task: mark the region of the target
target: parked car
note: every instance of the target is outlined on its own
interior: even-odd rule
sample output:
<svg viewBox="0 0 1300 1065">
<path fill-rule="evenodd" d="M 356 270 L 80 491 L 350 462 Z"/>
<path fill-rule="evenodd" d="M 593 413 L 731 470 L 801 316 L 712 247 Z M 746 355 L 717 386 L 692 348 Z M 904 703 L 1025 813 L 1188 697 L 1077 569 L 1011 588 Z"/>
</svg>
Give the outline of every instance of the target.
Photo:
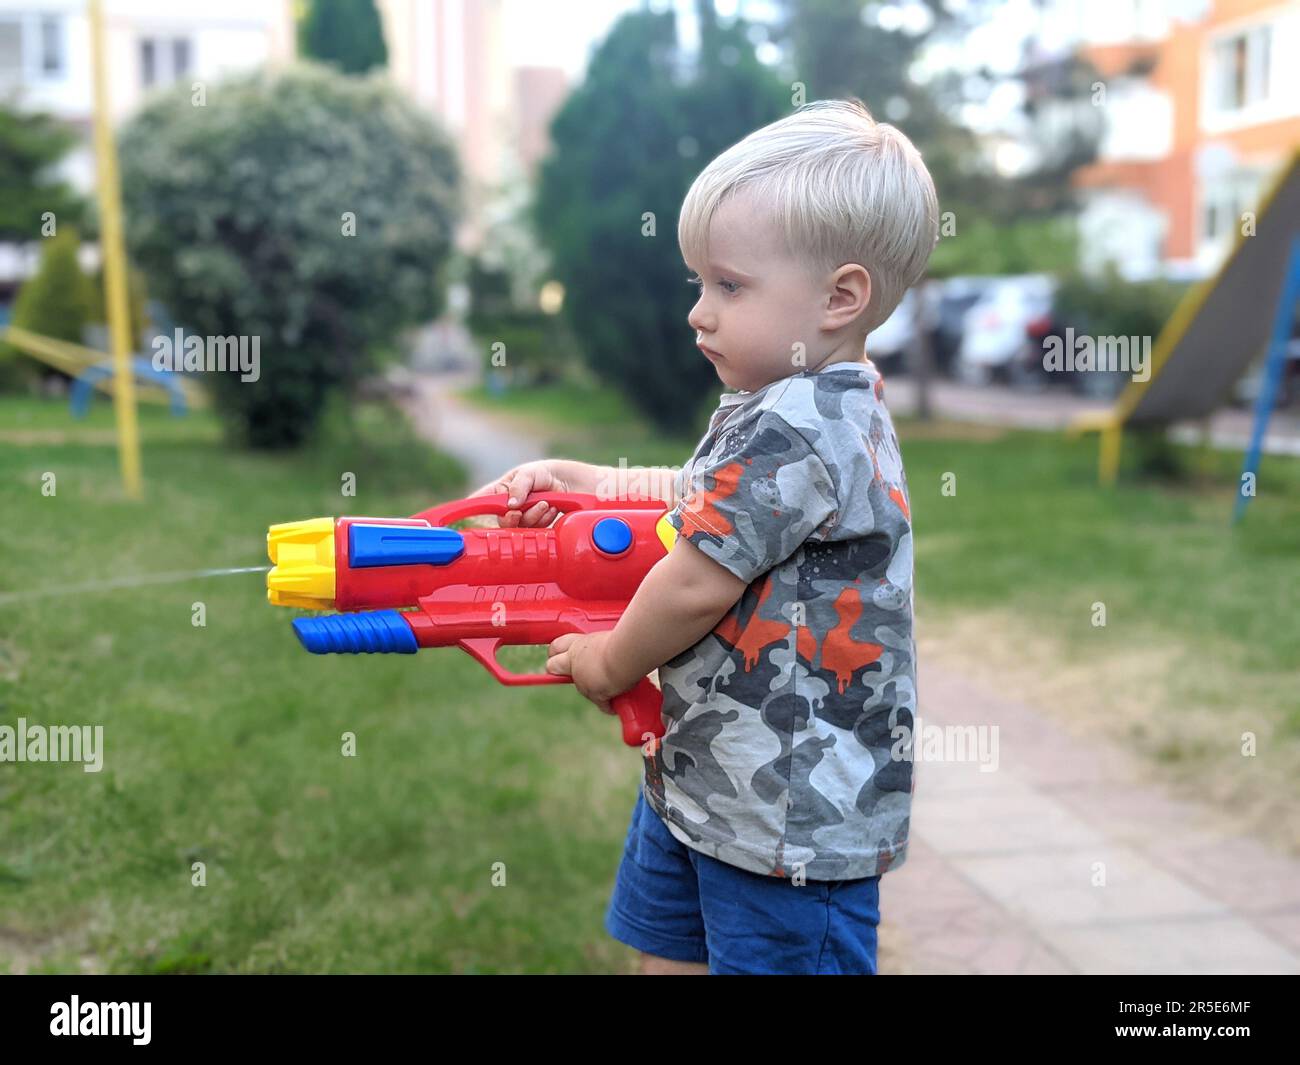
<svg viewBox="0 0 1300 1065">
<path fill-rule="evenodd" d="M 1063 354 L 1073 338 L 1089 331 L 1076 325 L 1074 333 L 1067 332 L 1067 324 L 1054 305 L 1048 312 L 1030 319 L 1026 324 L 1023 345 L 1008 368 L 1008 380 L 1015 387 L 1035 391 L 1043 390 L 1052 385 L 1063 385 L 1089 398 L 1110 400 L 1118 395 L 1131 378 L 1126 371 L 1078 370 L 1062 369 L 1049 372 L 1043 364 L 1049 340 L 1055 338 Z"/>
<path fill-rule="evenodd" d="M 932 351 L 936 373 L 952 374 L 964 331 L 964 321 L 966 314 L 990 288 L 997 278 L 985 276 L 956 276 L 938 283 L 939 289 L 932 332 Z"/>
<path fill-rule="evenodd" d="M 866 342 L 866 354 L 884 375 L 890 375 L 902 369 L 907 355 L 912 347 L 915 335 L 916 290 L 909 289 L 889 318 L 868 335 Z"/>
<path fill-rule="evenodd" d="M 1052 276 L 1036 274 L 993 278 L 962 317 L 962 331 L 955 368 L 958 378 L 971 383 L 984 384 L 995 378 L 1008 379 L 1018 354 L 1023 352 L 1028 324 L 1049 314 L 1056 283 Z"/>
<path fill-rule="evenodd" d="M 1300 320 L 1297 320 L 1290 338 L 1284 350 L 1283 368 L 1275 401 L 1276 409 L 1286 408 L 1300 400 Z M 1263 388 L 1267 359 L 1267 353 L 1256 361 L 1237 383 L 1233 390 L 1232 398 L 1238 404 L 1253 408 Z"/>
</svg>

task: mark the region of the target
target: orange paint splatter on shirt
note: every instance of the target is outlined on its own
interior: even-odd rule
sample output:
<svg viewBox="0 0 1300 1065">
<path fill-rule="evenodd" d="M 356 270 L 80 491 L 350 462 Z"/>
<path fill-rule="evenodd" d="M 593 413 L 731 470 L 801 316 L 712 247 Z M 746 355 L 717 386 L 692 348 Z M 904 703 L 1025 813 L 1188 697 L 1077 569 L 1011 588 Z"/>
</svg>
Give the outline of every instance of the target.
<svg viewBox="0 0 1300 1065">
<path fill-rule="evenodd" d="M 693 533 L 702 532 L 714 535 L 729 535 L 733 530 L 733 526 L 717 508 L 715 504 L 735 494 L 744 471 L 740 462 L 732 462 L 718 470 L 714 476 L 715 487 L 689 499 L 682 509 L 683 527 L 679 535 L 688 537 Z"/>
<path fill-rule="evenodd" d="M 835 609 L 839 620 L 827 635 L 822 645 L 821 667 L 835 671 L 840 695 L 844 693 L 855 671 L 875 662 L 883 652 L 883 647 L 879 644 L 855 641 L 850 635 L 850 630 L 862 614 L 862 600 L 859 592 L 851 588 L 843 588 L 835 600 Z"/>
<path fill-rule="evenodd" d="M 861 434 L 871 456 L 873 464 L 874 474 L 873 479 L 885 487 L 888 496 L 898 507 L 906 519 L 910 522 L 910 506 L 906 497 L 899 486 L 888 484 L 884 479 L 877 456 L 876 449 L 865 434 Z"/>
<path fill-rule="evenodd" d="M 728 614 L 712 631 L 744 653 L 745 671 L 749 672 L 758 661 L 763 649 L 774 643 L 788 640 L 790 624 L 783 621 L 773 621 L 762 618 L 759 613 L 772 590 L 771 573 L 762 580 L 757 604 L 747 624 L 741 629 L 735 613 Z"/>
<path fill-rule="evenodd" d="M 888 491 L 888 495 L 899 508 L 905 517 L 910 521 L 910 508 L 907 500 L 900 488 L 891 486 Z"/>
</svg>

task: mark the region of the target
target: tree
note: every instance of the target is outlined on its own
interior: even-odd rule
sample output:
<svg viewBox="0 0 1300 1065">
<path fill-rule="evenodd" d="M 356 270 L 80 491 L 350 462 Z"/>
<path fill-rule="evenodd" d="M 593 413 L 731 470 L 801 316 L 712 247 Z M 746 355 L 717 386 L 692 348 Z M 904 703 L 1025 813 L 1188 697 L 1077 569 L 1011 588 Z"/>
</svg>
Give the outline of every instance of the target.
<svg viewBox="0 0 1300 1065">
<path fill-rule="evenodd" d="M 129 249 L 155 295 L 178 321 L 199 335 L 259 337 L 262 366 L 258 382 L 241 382 L 239 374 L 210 374 L 218 403 L 239 435 L 260 446 L 296 445 L 309 435 L 328 392 L 355 380 L 371 363 L 372 351 L 392 341 L 401 328 L 436 316 L 441 306 L 442 272 L 450 252 L 460 197 L 454 149 L 441 129 L 379 76 L 359 80 L 313 64 L 239 75 L 209 93 L 206 107 L 194 108 L 184 87 L 163 95 L 140 111 L 120 135 L 124 199 Z"/>
<path fill-rule="evenodd" d="M 978 164 L 978 144 L 971 133 L 948 117 L 949 108 L 960 101 L 964 87 L 943 76 L 923 84 L 912 77 L 912 67 L 929 41 L 949 29 L 953 18 L 941 0 L 932 0 L 910 8 L 916 22 L 886 26 L 882 24 L 880 6 L 858 0 L 778 0 L 782 16 L 773 36 L 785 49 L 788 68 L 795 83 L 803 85 L 807 99 L 859 97 L 877 120 L 897 125 L 922 152 L 944 209 L 954 209 L 958 200 L 975 204 L 987 202 L 992 182 Z"/>
<path fill-rule="evenodd" d="M 360 74 L 387 63 L 387 53 L 380 16 L 373 0 L 310 0 L 308 11 L 300 26 L 299 49 L 303 56 L 333 65 L 345 73 Z"/>
<path fill-rule="evenodd" d="M 76 230 L 65 226 L 43 243 L 41 258 L 36 272 L 21 288 L 14 303 L 12 325 L 43 336 L 80 344 L 92 303 L 89 281 L 82 272 L 78 260 L 80 241 Z M 0 378 L 8 386 L 16 385 L 22 377 L 14 359 L 22 352 L 9 344 L 0 344 Z"/>
<path fill-rule="evenodd" d="M 716 372 L 697 352 L 686 318 L 694 300 L 676 240 L 676 218 L 691 181 L 715 154 L 791 110 L 788 89 L 757 60 L 743 20 L 720 25 L 709 3 L 700 0 L 700 54 L 692 70 L 677 46 L 674 13 L 640 10 L 623 16 L 592 56 L 585 81 L 569 96 L 550 127 L 553 151 L 543 163 L 533 218 L 565 290 L 564 312 L 586 360 L 597 376 L 617 387 L 656 424 L 671 431 L 695 427 L 699 398 L 716 390 Z"/>
<path fill-rule="evenodd" d="M 0 241 L 23 243 L 54 235 L 60 225 L 78 226 L 82 219 L 85 204 L 65 182 L 49 180 L 49 171 L 67 152 L 76 141 L 75 135 L 51 117 L 40 113 L 24 113 L 0 106 Z"/>
<path fill-rule="evenodd" d="M 1099 132 L 1097 108 L 1063 107 L 1095 80 L 1096 72 L 1077 59 L 1046 63 L 1035 60 L 1031 46 L 1019 71 L 1010 77 L 983 68 L 930 70 L 923 82 L 916 76 L 916 64 L 931 43 L 958 43 L 974 24 L 988 19 L 998 0 L 966 0 L 959 9 L 943 0 L 925 0 L 913 5 L 883 5 L 863 0 L 777 0 L 783 15 L 775 38 L 785 45 L 795 79 L 807 83 L 808 98 L 856 95 L 866 102 L 877 118 L 900 126 L 921 152 L 933 177 L 942 210 L 966 221 L 981 219 L 1000 225 L 1020 220 L 1028 213 L 1045 220 L 1073 207 L 1067 174 L 1093 157 Z M 977 137 L 957 120 L 961 107 L 980 103 L 1004 81 L 1024 82 L 1029 138 L 1041 159 L 1038 167 L 1013 179 L 994 173 Z M 1036 116 L 1051 111 L 1041 122 Z"/>
</svg>

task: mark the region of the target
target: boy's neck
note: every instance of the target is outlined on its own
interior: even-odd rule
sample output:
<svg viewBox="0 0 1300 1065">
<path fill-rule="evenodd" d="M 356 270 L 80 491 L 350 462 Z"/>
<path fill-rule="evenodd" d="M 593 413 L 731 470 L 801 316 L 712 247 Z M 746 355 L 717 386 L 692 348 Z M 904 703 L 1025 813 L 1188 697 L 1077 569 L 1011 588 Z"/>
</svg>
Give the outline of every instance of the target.
<svg viewBox="0 0 1300 1065">
<path fill-rule="evenodd" d="M 868 362 L 865 347 L 865 336 L 858 338 L 849 338 L 836 348 L 820 362 L 800 370 L 794 370 L 789 376 L 796 376 L 801 373 L 818 373 L 833 366 L 848 363 L 865 366 Z M 755 390 L 738 389 L 731 394 L 751 395 L 782 378 L 776 378 Z"/>
<path fill-rule="evenodd" d="M 828 355 L 817 365 L 811 368 L 815 373 L 837 364 L 852 363 L 864 365 L 868 362 L 865 347 L 865 336 L 848 336 Z"/>
</svg>

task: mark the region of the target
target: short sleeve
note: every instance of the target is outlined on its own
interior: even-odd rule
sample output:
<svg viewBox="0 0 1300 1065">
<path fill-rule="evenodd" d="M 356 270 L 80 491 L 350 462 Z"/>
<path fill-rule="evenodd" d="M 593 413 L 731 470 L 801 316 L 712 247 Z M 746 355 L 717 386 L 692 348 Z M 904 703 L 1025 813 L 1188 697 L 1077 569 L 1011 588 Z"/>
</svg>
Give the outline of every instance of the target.
<svg viewBox="0 0 1300 1065">
<path fill-rule="evenodd" d="M 775 412 L 764 409 L 726 432 L 725 445 L 696 462 L 682 498 L 667 518 L 680 535 L 743 581 L 751 582 L 789 557 L 806 541 L 823 539 L 837 513 L 837 498 L 833 481 L 824 463 L 804 437 Z"/>
</svg>

